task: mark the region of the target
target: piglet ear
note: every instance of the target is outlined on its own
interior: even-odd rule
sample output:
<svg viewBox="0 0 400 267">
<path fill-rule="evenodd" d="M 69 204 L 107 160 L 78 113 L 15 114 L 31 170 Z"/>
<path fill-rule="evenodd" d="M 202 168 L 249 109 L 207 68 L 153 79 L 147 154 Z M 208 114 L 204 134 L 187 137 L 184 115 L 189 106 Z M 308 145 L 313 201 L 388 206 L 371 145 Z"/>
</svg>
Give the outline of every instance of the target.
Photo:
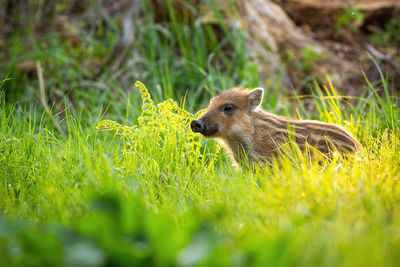
<svg viewBox="0 0 400 267">
<path fill-rule="evenodd" d="M 261 88 L 256 88 L 250 91 L 247 97 L 249 105 L 250 105 L 251 109 L 255 108 L 261 104 L 263 97 L 264 89 L 260 87 Z"/>
</svg>

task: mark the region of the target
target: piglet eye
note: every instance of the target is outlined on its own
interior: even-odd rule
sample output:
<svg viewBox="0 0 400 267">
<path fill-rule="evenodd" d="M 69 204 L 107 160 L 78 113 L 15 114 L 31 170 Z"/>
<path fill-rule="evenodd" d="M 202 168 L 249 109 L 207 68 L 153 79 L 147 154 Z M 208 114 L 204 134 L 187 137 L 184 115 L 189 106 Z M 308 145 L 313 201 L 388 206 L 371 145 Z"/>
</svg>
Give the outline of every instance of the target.
<svg viewBox="0 0 400 267">
<path fill-rule="evenodd" d="M 224 111 L 228 111 L 228 112 L 233 110 L 233 106 L 229 105 L 228 105 L 224 107 Z"/>
<path fill-rule="evenodd" d="M 235 107 L 233 105 L 227 104 L 229 105 L 225 105 L 222 110 L 223 110 L 223 112 L 229 115 L 231 115 L 234 113 Z"/>
</svg>

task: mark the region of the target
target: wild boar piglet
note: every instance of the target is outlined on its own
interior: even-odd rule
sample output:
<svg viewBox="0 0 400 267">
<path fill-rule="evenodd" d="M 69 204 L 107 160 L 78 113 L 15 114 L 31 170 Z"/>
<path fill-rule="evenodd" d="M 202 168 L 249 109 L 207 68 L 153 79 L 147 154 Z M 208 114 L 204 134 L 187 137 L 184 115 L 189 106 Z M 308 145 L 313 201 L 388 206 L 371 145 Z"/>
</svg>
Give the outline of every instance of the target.
<svg viewBox="0 0 400 267">
<path fill-rule="evenodd" d="M 210 103 L 204 114 L 198 119 L 191 122 L 191 131 L 202 134 L 205 138 L 216 138 L 230 153 L 236 162 L 242 163 L 245 158 L 251 163 L 270 161 L 274 158 L 279 159 L 282 154 L 282 150 L 293 141 L 304 152 L 309 152 L 313 157 L 322 155 L 331 156 L 334 151 L 344 154 L 350 155 L 362 149 L 362 145 L 345 129 L 339 125 L 310 120 L 298 120 L 269 113 L 260 108 L 264 92 L 263 88 L 248 89 L 232 88 L 217 95 Z"/>
</svg>

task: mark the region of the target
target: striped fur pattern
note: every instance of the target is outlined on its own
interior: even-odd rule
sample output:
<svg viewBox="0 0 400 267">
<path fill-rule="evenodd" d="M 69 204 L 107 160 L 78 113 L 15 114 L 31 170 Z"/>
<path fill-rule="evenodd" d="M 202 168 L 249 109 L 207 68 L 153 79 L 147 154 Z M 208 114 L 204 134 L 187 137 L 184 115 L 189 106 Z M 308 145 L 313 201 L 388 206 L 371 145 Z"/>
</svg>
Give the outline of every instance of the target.
<svg viewBox="0 0 400 267">
<path fill-rule="evenodd" d="M 204 115 L 196 121 L 204 126 L 200 131 L 206 138 L 215 138 L 223 144 L 231 153 L 236 162 L 241 163 L 244 155 L 251 163 L 279 158 L 282 153 L 282 149 L 293 141 L 303 152 L 310 152 L 311 156 L 319 155 L 330 156 L 334 150 L 347 155 L 353 154 L 362 148 L 361 144 L 343 127 L 333 124 L 309 120 L 297 120 L 269 113 L 260 108 L 263 96 L 263 88 L 258 88 L 251 90 L 235 88 L 223 92 L 212 100 Z"/>
</svg>

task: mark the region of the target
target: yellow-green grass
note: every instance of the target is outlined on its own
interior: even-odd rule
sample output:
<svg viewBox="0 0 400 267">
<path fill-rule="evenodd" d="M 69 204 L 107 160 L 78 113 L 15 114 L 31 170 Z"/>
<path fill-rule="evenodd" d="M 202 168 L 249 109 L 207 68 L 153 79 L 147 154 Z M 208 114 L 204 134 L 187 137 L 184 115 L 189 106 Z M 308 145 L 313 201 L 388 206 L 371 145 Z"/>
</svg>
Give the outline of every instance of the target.
<svg viewBox="0 0 400 267">
<path fill-rule="evenodd" d="M 400 260 L 400 145 L 398 100 L 388 95 L 382 98 L 371 85 L 371 94 L 346 105 L 329 82 L 325 89 L 318 87 L 313 98 L 319 112 L 314 118 L 343 125 L 359 138 L 365 150 L 352 160 L 337 158 L 323 164 L 306 161 L 301 157 L 287 157 L 281 164 L 253 171 L 232 167 L 229 158 L 217 144 L 202 139 L 190 131 L 189 122 L 198 115 L 190 114 L 171 100 L 155 105 L 145 86 L 139 83 L 143 107 L 136 126 L 126 126 L 121 122 L 101 121 L 100 115 L 91 126 L 80 120 L 81 114 L 69 107 L 61 124 L 66 130 L 67 138 L 60 138 L 45 126 L 51 123 L 47 115 L 36 117 L 33 111 L 2 102 L 0 113 L 0 264 L 7 266 L 17 265 L 36 266 L 53 265 L 120 266 L 143 265 L 275 266 L 396 266 Z M 312 117 L 303 110 L 299 110 L 303 117 Z"/>
</svg>

